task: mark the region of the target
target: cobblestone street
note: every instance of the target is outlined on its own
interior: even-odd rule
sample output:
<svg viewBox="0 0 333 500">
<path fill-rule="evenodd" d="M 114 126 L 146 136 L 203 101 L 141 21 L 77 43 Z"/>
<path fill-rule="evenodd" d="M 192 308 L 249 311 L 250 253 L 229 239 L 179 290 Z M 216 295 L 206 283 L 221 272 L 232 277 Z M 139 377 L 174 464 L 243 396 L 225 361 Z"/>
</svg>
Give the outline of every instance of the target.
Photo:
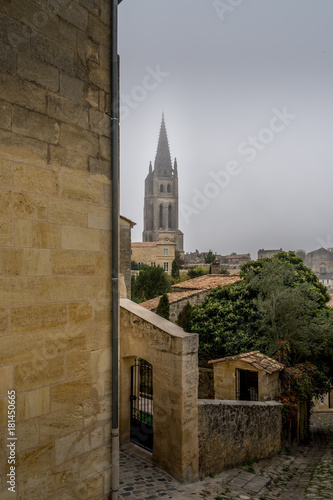
<svg viewBox="0 0 333 500">
<path fill-rule="evenodd" d="M 140 499 L 144 500 L 171 499 L 183 500 L 188 499 L 227 500 L 235 499 L 250 500 L 308 500 L 333 499 L 333 412 L 314 414 L 312 418 L 312 438 L 309 444 L 282 451 L 279 455 L 269 459 L 247 464 L 242 467 L 232 469 L 190 485 L 182 485 L 165 473 L 144 459 L 132 453 L 130 447 L 121 451 L 120 466 L 120 498 L 128 500 Z"/>
</svg>

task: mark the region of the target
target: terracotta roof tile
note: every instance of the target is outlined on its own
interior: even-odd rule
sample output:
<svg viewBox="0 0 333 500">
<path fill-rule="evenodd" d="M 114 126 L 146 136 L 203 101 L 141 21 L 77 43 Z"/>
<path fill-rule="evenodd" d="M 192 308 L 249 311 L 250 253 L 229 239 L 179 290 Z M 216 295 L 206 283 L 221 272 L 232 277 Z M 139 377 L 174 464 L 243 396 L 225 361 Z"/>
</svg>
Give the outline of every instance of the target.
<svg viewBox="0 0 333 500">
<path fill-rule="evenodd" d="M 189 291 L 179 292 L 173 292 L 166 294 L 168 295 L 169 303 L 174 303 L 185 299 L 197 294 L 201 292 L 201 290 L 187 290 Z M 154 311 L 157 307 L 161 296 L 159 296 L 139 304 L 143 307 L 144 307 L 149 310 Z"/>
<path fill-rule="evenodd" d="M 284 365 L 276 360 L 257 351 L 253 351 L 251 352 L 227 357 L 216 360 L 212 360 L 207 363 L 212 364 L 223 362 L 237 360 L 242 361 L 250 364 L 259 370 L 261 370 L 271 374 L 276 371 L 282 370 L 284 367 Z"/>
<path fill-rule="evenodd" d="M 179 289 L 198 290 L 204 290 L 217 288 L 219 286 L 225 286 L 236 282 L 240 280 L 240 278 L 238 275 L 232 276 L 227 276 L 219 274 L 208 274 L 202 276 L 185 281 L 172 286 L 172 287 L 175 292 Z"/>
</svg>

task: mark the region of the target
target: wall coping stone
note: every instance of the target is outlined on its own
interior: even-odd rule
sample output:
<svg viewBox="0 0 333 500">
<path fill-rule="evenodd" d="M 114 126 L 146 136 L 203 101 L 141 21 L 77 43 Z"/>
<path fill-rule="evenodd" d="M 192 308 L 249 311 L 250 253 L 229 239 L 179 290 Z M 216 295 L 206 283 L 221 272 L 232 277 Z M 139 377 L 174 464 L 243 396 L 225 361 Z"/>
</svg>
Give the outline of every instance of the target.
<svg viewBox="0 0 333 500">
<path fill-rule="evenodd" d="M 275 401 L 259 402 L 261 401 L 250 401 L 228 400 L 217 400 L 203 399 L 199 399 L 198 402 L 198 406 L 203 406 L 208 405 L 217 406 L 221 405 L 222 406 L 273 406 L 283 406 L 282 403 Z"/>
</svg>

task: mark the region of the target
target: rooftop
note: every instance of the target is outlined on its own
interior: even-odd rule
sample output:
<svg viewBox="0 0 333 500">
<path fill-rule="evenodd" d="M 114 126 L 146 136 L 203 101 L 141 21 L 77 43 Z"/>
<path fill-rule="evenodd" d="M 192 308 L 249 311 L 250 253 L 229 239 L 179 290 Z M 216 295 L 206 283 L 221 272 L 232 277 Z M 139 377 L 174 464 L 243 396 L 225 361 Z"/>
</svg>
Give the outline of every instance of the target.
<svg viewBox="0 0 333 500">
<path fill-rule="evenodd" d="M 201 292 L 201 290 L 186 290 L 188 291 L 178 292 L 173 292 L 166 294 L 168 295 L 169 303 L 174 303 L 178 301 L 183 300 L 197 294 Z M 154 311 L 157 307 L 159 303 L 161 296 L 159 296 L 152 299 L 146 301 L 142 303 L 140 303 L 141 306 L 149 310 Z"/>
<path fill-rule="evenodd" d="M 227 357 L 216 360 L 212 360 L 207 363 L 212 364 L 223 362 L 237 360 L 245 362 L 250 364 L 254 367 L 267 373 L 271 374 L 274 372 L 282 370 L 284 367 L 284 365 L 276 360 L 257 351 L 254 351 L 246 353 Z"/>
<path fill-rule="evenodd" d="M 135 248 L 138 247 L 155 247 L 158 245 L 173 245 L 174 247 L 175 243 L 174 242 L 166 241 L 159 241 L 157 242 L 133 242 L 132 241 L 131 246 Z"/>
<path fill-rule="evenodd" d="M 217 288 L 219 286 L 225 286 L 236 282 L 240 280 L 239 275 L 229 276 L 218 274 L 207 274 L 202 276 L 185 281 L 172 286 L 173 290 L 176 291 L 180 289 L 193 290 L 204 290 Z"/>
</svg>

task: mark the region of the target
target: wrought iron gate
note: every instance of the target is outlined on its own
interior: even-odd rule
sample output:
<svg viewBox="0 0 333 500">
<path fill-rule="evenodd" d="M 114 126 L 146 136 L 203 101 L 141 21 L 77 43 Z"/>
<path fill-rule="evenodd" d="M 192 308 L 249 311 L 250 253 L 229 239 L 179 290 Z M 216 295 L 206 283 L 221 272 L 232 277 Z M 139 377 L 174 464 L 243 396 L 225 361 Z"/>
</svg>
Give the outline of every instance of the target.
<svg viewBox="0 0 333 500">
<path fill-rule="evenodd" d="M 140 359 L 137 363 L 131 367 L 131 397 L 130 395 L 131 408 L 130 441 L 150 451 L 153 451 L 153 389 L 152 366 L 144 360 Z"/>
</svg>

